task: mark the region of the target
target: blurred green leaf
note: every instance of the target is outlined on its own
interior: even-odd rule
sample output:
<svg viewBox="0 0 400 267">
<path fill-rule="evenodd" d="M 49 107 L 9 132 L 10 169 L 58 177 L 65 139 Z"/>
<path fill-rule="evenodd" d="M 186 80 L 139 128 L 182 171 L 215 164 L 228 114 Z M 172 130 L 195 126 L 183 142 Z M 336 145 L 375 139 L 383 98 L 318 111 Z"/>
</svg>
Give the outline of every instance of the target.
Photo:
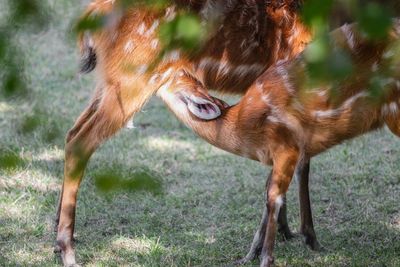
<svg viewBox="0 0 400 267">
<path fill-rule="evenodd" d="M 128 8 L 134 6 L 139 6 L 139 5 L 157 9 L 161 9 L 170 4 L 171 4 L 171 1 L 167 0 L 121 0 L 120 5 L 124 8 Z"/>
<path fill-rule="evenodd" d="M 117 166 L 112 168 L 99 171 L 94 175 L 95 184 L 98 189 L 104 193 L 108 193 L 120 190 L 125 191 L 133 192 L 142 191 L 150 192 L 154 194 L 160 194 L 162 191 L 162 183 L 160 179 L 154 175 L 149 171 L 143 171 L 135 172 L 127 176 L 118 171 L 121 169 Z"/>
<path fill-rule="evenodd" d="M 305 58 L 307 63 L 307 67 L 310 77 L 312 83 L 329 82 L 337 82 L 347 77 L 352 74 L 353 68 L 353 64 L 351 59 L 349 55 L 345 51 L 338 49 L 333 46 L 329 35 L 324 35 L 311 43 L 306 49 L 304 53 Z"/>
<path fill-rule="evenodd" d="M 34 131 L 39 127 L 42 122 L 42 120 L 41 115 L 37 114 L 31 114 L 33 115 L 29 115 L 24 118 L 20 126 L 20 128 L 19 132 L 23 134 L 28 134 Z"/>
<path fill-rule="evenodd" d="M 322 24 L 322 20 L 326 22 L 329 18 L 329 14 L 333 6 L 333 0 L 323 0 L 325 1 L 317 0 L 308 0 L 304 2 L 304 3 L 301 10 L 302 18 L 305 23 L 310 26 L 313 26 L 317 24 Z"/>
<path fill-rule="evenodd" d="M 79 20 L 78 21 L 75 26 L 75 32 L 80 33 L 78 32 L 89 31 L 95 31 L 100 29 L 105 25 L 106 21 L 106 17 L 102 15 L 90 15 L 92 16 L 85 17 Z"/>
<path fill-rule="evenodd" d="M 96 187 L 101 191 L 106 193 L 109 192 L 113 191 L 119 188 L 120 182 L 122 180 L 121 177 L 114 173 L 110 171 L 103 171 L 105 172 L 94 175 L 95 183 Z"/>
<path fill-rule="evenodd" d="M 12 150 L 3 148 L 0 148 L 0 169 L 12 170 L 20 166 L 23 166 L 24 162 L 24 160 L 23 159 L 19 157 L 18 153 Z"/>
<path fill-rule="evenodd" d="M 8 72 L 4 74 L 4 78 L 2 86 L 2 93 L 5 97 L 9 98 L 10 97 L 21 97 L 26 95 L 27 91 L 25 82 L 19 71 L 13 68 L 9 69 L 8 68 Z"/>
<path fill-rule="evenodd" d="M 328 36 L 325 36 L 321 38 L 318 38 L 315 40 L 305 49 L 304 54 L 307 61 L 307 62 L 314 63 L 321 62 L 326 60 L 328 56 L 330 51 L 329 38 Z"/>
<path fill-rule="evenodd" d="M 6 55 L 7 45 L 7 35 L 4 31 L 0 31 L 0 62 L 2 62 Z"/>
<path fill-rule="evenodd" d="M 45 141 L 50 143 L 54 141 L 58 138 L 63 137 L 63 134 L 56 122 L 52 121 L 50 121 L 45 127 L 44 131 L 43 138 Z"/>
<path fill-rule="evenodd" d="M 9 1 L 11 9 L 10 20 L 15 24 L 12 26 L 19 26 L 23 24 L 29 28 L 35 27 L 42 28 L 48 23 L 49 19 L 49 13 L 47 7 L 43 1 L 37 0 L 12 0 L 14 1 Z"/>
<path fill-rule="evenodd" d="M 160 39 L 166 49 L 169 50 L 176 48 L 181 48 L 187 51 L 192 51 L 197 48 L 201 43 L 203 39 L 203 33 L 199 18 L 192 14 L 180 14 L 171 21 L 163 24 L 160 27 L 159 33 Z"/>
<path fill-rule="evenodd" d="M 161 180 L 151 175 L 147 172 L 140 172 L 133 174 L 133 176 L 126 180 L 122 181 L 121 185 L 122 189 L 125 189 L 131 191 L 146 191 L 150 192 L 154 194 L 158 194 L 161 193 L 162 187 Z"/>
<path fill-rule="evenodd" d="M 361 30 L 362 30 L 367 34 L 369 38 L 374 39 L 381 39 L 386 37 L 390 28 L 392 24 L 390 13 L 390 11 L 383 6 L 375 2 L 369 2 L 366 6 L 362 6 L 359 13 L 359 18 L 358 18 Z"/>
</svg>

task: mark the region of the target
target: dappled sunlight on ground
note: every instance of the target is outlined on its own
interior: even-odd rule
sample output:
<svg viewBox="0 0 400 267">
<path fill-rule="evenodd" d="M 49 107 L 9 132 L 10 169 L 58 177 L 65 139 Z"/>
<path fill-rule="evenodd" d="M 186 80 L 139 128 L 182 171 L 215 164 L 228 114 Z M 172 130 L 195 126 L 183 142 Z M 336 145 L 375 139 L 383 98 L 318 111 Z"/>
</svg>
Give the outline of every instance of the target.
<svg viewBox="0 0 400 267">
<path fill-rule="evenodd" d="M 167 151 L 175 150 L 177 149 L 187 151 L 187 153 L 194 152 L 195 148 L 195 147 L 191 142 L 178 140 L 174 140 L 166 138 L 156 137 L 152 137 L 147 140 L 148 146 L 151 149 L 159 150 L 160 152 Z"/>
<path fill-rule="evenodd" d="M 49 262 L 49 258 L 47 252 L 48 249 L 52 249 L 49 247 L 43 247 L 43 244 L 28 244 L 28 243 L 22 248 L 20 248 L 16 250 L 10 255 L 5 255 L 6 257 L 9 256 L 9 260 L 14 264 L 17 266 L 42 266 Z"/>
<path fill-rule="evenodd" d="M 64 158 L 64 150 L 57 148 L 54 148 L 50 149 L 46 149 L 38 154 L 32 155 L 32 159 L 34 160 L 41 161 L 52 161 L 63 160 Z"/>
<path fill-rule="evenodd" d="M 11 112 L 15 109 L 9 104 L 10 103 L 5 102 L 0 102 L 0 113 Z"/>
<path fill-rule="evenodd" d="M 114 239 L 111 243 L 112 250 L 117 251 L 123 249 L 132 253 L 135 253 L 143 255 L 149 254 L 153 246 L 160 246 L 159 241 L 159 240 L 155 241 L 148 238 L 144 236 L 140 238 L 136 237 L 134 238 L 130 238 L 121 236 Z"/>
</svg>

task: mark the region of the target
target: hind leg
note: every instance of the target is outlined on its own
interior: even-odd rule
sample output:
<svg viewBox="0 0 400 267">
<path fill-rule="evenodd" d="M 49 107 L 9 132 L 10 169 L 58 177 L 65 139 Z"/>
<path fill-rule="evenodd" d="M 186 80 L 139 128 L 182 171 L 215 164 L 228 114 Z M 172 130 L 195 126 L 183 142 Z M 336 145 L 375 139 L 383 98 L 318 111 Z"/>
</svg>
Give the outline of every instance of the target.
<svg viewBox="0 0 400 267">
<path fill-rule="evenodd" d="M 249 251 L 245 257 L 235 262 L 235 265 L 243 265 L 249 262 L 254 260 L 260 256 L 263 247 L 263 243 L 265 238 L 266 230 L 268 219 L 268 213 L 267 206 L 265 206 L 263 212 L 261 221 L 259 226 L 255 234 Z M 288 225 L 287 219 L 286 196 L 283 196 L 283 203 L 278 216 L 278 232 L 282 234 L 285 239 L 287 240 L 293 237 L 293 236 Z M 268 188 L 271 180 L 272 174 L 272 170 L 266 182 L 266 188 Z"/>
<path fill-rule="evenodd" d="M 65 150 L 64 178 L 59 207 L 59 219 L 57 231 L 57 245 L 60 250 L 64 266 L 73 266 L 76 264 L 75 255 L 72 242 L 73 238 L 75 219 L 75 214 L 77 195 L 84 171 L 90 157 L 97 148 L 106 140 L 113 135 L 124 126 L 126 122 L 133 114 L 139 110 L 145 102 L 154 93 L 150 90 L 138 90 L 123 88 L 118 84 L 106 84 L 104 88 L 101 98 L 94 100 L 86 111 L 82 114 L 73 128 L 68 134 Z"/>
<path fill-rule="evenodd" d="M 306 160 L 301 164 L 299 164 L 296 170 L 296 175 L 298 179 L 299 185 L 299 192 L 300 212 L 301 224 L 300 229 L 300 233 L 304 236 L 306 245 L 310 246 L 311 249 L 316 251 L 321 250 L 321 246 L 318 241 L 316 235 L 314 228 L 313 221 L 310 198 L 309 193 L 309 183 L 310 161 Z"/>
<path fill-rule="evenodd" d="M 386 119 L 385 117 L 385 121 L 388 127 L 391 131 L 394 134 L 399 137 L 400 137 L 400 111 L 397 113 L 387 117 Z"/>
<path fill-rule="evenodd" d="M 68 132 L 66 138 L 66 143 L 68 144 L 76 135 L 81 129 L 90 118 L 94 115 L 98 108 L 99 102 L 100 101 L 101 89 L 97 89 L 95 94 L 93 98 L 86 109 L 83 111 L 76 121 L 74 125 Z M 60 194 L 58 205 L 55 222 L 55 231 L 57 232 L 61 208 L 61 198 L 63 194 L 64 185 L 62 188 Z M 58 248 L 56 248 L 56 251 L 58 251 Z"/>
</svg>

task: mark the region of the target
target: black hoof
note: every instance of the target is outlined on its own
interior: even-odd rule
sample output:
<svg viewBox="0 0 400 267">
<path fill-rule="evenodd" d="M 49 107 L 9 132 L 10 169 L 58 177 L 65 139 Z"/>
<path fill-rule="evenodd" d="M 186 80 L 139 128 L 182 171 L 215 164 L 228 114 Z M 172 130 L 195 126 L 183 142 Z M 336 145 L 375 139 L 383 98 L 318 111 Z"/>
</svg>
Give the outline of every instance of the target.
<svg viewBox="0 0 400 267">
<path fill-rule="evenodd" d="M 253 260 L 255 259 L 253 258 L 249 258 L 245 257 L 241 259 L 234 262 L 233 265 L 235 266 L 239 266 L 247 264 L 247 263 L 252 261 Z"/>
<path fill-rule="evenodd" d="M 309 237 L 305 236 L 305 242 L 307 246 L 309 246 L 311 250 L 319 252 L 323 252 L 325 250 L 320 244 L 315 237 Z"/>
<path fill-rule="evenodd" d="M 282 236 L 285 241 L 289 240 L 294 238 L 295 236 L 290 230 L 289 228 L 284 228 L 286 229 L 280 229 L 278 230 L 279 232 Z"/>
<path fill-rule="evenodd" d="M 57 245 L 56 244 L 53 250 L 53 253 L 57 254 L 61 253 L 61 247 Z"/>
</svg>

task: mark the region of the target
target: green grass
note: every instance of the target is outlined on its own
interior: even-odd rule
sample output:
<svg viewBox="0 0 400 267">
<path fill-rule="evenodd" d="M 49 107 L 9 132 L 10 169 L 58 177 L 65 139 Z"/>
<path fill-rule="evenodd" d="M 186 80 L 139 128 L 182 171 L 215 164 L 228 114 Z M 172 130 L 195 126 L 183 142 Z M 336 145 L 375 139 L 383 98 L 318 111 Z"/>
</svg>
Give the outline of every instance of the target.
<svg viewBox="0 0 400 267">
<path fill-rule="evenodd" d="M 77 209 L 76 236 L 77 261 L 86 266 L 219 266 L 230 263 L 245 255 L 261 216 L 265 178 L 269 170 L 257 163 L 227 154 L 205 143 L 178 122 L 158 99 L 153 99 L 135 119 L 136 128 L 132 130 L 124 129 L 114 138 L 99 149 L 92 159 L 81 188 Z M 62 178 L 64 134 L 88 102 L 94 84 L 91 76 L 77 76 L 77 58 L 74 44 L 68 37 L 68 28 L 72 17 L 76 17 L 82 7 L 71 1 L 49 1 L 56 19 L 46 31 L 34 34 L 21 34 L 19 40 L 25 52 L 27 68 L 26 75 L 31 94 L 24 100 L 0 101 L 0 150 L 3 154 L 0 166 L 0 266 L 60 266 L 60 260 L 52 253 L 55 237 L 53 222 Z M 304 246 L 300 237 L 284 243 L 279 237 L 276 247 L 277 266 L 400 266 L 400 140 L 383 130 L 341 145 L 314 159 L 312 163 L 311 193 L 317 236 L 326 250 L 319 253 L 311 251 Z M 148 170 L 161 179 L 161 194 L 120 192 L 116 194 L 104 194 L 95 187 L 95 175 L 104 170 L 112 170 L 127 177 L 141 170 Z M 288 194 L 288 210 L 290 227 L 295 231 L 299 228 L 297 186 L 294 181 Z"/>
</svg>

